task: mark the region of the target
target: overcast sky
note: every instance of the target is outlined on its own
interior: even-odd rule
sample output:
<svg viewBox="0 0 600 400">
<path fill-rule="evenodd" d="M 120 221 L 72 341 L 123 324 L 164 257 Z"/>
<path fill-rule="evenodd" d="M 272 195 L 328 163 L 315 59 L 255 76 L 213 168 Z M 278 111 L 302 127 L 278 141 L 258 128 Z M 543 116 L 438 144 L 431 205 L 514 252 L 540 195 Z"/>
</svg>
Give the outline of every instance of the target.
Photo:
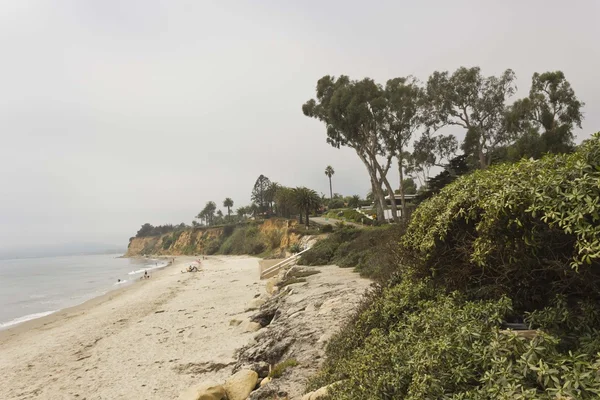
<svg viewBox="0 0 600 400">
<path fill-rule="evenodd" d="M 499 74 L 508 67 L 516 71 L 521 96 L 527 92 L 533 71 L 563 70 L 579 98 L 586 103 L 584 124 L 579 139 L 600 128 L 600 46 L 599 1 L 403 1 L 156 1 L 150 0 L 40 1 L 0 0 L 0 249 L 23 246 L 89 242 L 125 245 L 141 224 L 189 223 L 209 199 L 220 205 L 227 195 L 239 206 L 247 204 L 253 184 L 259 173 L 288 186 L 306 185 L 326 194 L 329 187 L 323 170 L 329 163 L 337 170 L 332 182 L 337 193 L 365 195 L 369 188 L 368 176 L 353 151 L 335 149 L 326 144 L 325 126 L 302 115 L 301 105 L 314 95 L 315 84 L 321 76 L 346 74 L 356 79 L 369 76 L 382 83 L 390 77 L 413 75 L 424 81 L 435 70 L 453 70 L 460 66 L 481 66 L 485 75 Z"/>
</svg>

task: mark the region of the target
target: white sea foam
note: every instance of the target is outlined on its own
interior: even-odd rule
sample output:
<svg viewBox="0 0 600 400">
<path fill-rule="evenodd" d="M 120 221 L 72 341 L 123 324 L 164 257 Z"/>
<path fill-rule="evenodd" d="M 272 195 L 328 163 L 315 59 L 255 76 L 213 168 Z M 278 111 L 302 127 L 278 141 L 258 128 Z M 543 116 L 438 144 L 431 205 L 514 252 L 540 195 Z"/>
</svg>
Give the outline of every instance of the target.
<svg viewBox="0 0 600 400">
<path fill-rule="evenodd" d="M 113 285 L 118 285 L 123 284 L 129 281 L 127 280 L 122 280 L 117 282 Z"/>
<path fill-rule="evenodd" d="M 152 265 L 145 268 L 132 271 L 128 273 L 128 275 L 132 275 L 141 274 L 145 272 L 145 271 L 149 271 L 162 268 L 167 266 L 169 264 L 165 262 L 164 262 L 157 265 Z"/>
<path fill-rule="evenodd" d="M 0 323 L 0 330 L 5 329 L 12 326 L 28 321 L 39 318 L 49 315 L 58 311 L 59 310 L 55 310 L 51 311 L 43 312 L 31 314 L 16 318 L 10 321 L 4 323 Z"/>
</svg>

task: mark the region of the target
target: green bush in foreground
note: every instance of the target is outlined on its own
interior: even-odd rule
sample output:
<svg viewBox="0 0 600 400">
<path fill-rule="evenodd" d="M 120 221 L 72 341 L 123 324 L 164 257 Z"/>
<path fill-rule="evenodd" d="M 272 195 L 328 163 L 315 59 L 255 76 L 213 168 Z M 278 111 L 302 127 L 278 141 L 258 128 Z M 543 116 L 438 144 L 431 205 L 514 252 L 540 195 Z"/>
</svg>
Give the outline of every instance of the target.
<svg viewBox="0 0 600 400">
<path fill-rule="evenodd" d="M 439 194 L 421 204 L 414 213 L 407 232 L 402 241 L 405 252 L 416 259 L 411 262 L 418 277 L 430 276 L 451 290 L 465 291 L 477 298 L 495 298 L 509 293 L 517 308 L 526 310 L 543 307 L 557 294 L 565 294 L 571 301 L 583 298 L 599 298 L 600 285 L 600 134 L 596 134 L 575 153 L 568 155 L 549 155 L 540 160 L 526 160 L 513 164 L 500 165 L 462 177 L 442 190 Z"/>
<path fill-rule="evenodd" d="M 506 297 L 493 301 L 468 301 L 458 292 L 446 294 L 438 290 L 429 282 L 414 283 L 406 281 L 383 290 L 359 316 L 331 341 L 327 349 L 328 359 L 320 374 L 311 383 L 312 388 L 341 380 L 345 380 L 332 391 L 332 399 L 468 399 L 555 399 L 559 398 L 594 399 L 600 397 L 600 339 L 596 333 L 582 334 L 582 342 L 578 351 L 567 352 L 561 349 L 559 337 L 541 332 L 531 340 L 509 333 L 502 333 L 499 328 L 501 322 L 511 311 L 511 301 Z"/>
<path fill-rule="evenodd" d="M 465 400 L 504 399 L 600 399 L 600 135 L 596 134 L 573 155 L 548 156 L 538 161 L 522 161 L 513 165 L 501 165 L 460 178 L 418 207 L 398 249 L 397 273 L 369 296 L 357 314 L 329 344 L 324 368 L 310 383 L 313 388 L 340 381 L 332 390 L 331 399 L 446 399 Z M 352 262 L 360 262 L 368 250 L 352 255 L 352 249 L 368 249 L 369 237 L 354 236 L 348 241 L 332 235 L 312 257 L 335 259 L 344 255 Z M 539 330 L 533 338 L 527 339 L 502 329 L 502 322 L 516 318 Z"/>
</svg>

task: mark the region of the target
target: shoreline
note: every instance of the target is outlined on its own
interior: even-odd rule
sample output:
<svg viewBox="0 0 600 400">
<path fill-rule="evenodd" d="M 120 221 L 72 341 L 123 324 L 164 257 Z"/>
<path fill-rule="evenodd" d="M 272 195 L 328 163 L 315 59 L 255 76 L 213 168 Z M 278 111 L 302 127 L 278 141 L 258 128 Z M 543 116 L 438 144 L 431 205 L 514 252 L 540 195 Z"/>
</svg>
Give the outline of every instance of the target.
<svg viewBox="0 0 600 400">
<path fill-rule="evenodd" d="M 95 299 L 102 303 L 102 299 L 107 299 L 112 298 L 108 295 L 116 295 L 130 289 L 132 289 L 143 280 L 136 278 L 129 282 L 127 281 L 121 286 L 108 288 L 106 292 L 83 301 L 83 302 L 53 311 L 33 313 L 14 318 L 13 320 L 1 323 L 6 324 L 18 319 L 32 315 L 47 314 L 42 316 L 36 317 L 4 327 L 0 326 L 0 342 L 8 331 L 16 330 L 18 328 L 23 327 L 23 331 L 40 325 L 34 323 L 39 321 L 42 325 L 50 323 L 55 319 L 52 317 L 64 317 L 80 308 L 91 307 L 95 304 Z M 153 274 L 158 273 L 172 266 L 170 260 L 167 265 L 147 269 L 153 271 Z M 158 256 L 154 259 L 159 259 L 166 258 L 171 259 L 176 257 Z M 130 258 L 128 257 L 120 256 L 115 258 Z"/>
<path fill-rule="evenodd" d="M 0 386 L 0 398 L 19 399 L 109 398 L 113 399 L 140 398 L 153 399 L 176 398 L 180 392 L 201 379 L 220 379 L 226 376 L 235 360 L 233 352 L 250 341 L 253 335 L 242 327 L 229 324 L 232 319 L 245 319 L 249 317 L 248 303 L 264 292 L 264 283 L 259 280 L 258 259 L 244 256 L 222 257 L 210 257 L 203 261 L 199 273 L 181 273 L 196 257 L 177 256 L 174 264 L 153 272 L 152 278 L 117 289 L 73 307 L 0 331 L 0 371 L 6 384 Z"/>
</svg>

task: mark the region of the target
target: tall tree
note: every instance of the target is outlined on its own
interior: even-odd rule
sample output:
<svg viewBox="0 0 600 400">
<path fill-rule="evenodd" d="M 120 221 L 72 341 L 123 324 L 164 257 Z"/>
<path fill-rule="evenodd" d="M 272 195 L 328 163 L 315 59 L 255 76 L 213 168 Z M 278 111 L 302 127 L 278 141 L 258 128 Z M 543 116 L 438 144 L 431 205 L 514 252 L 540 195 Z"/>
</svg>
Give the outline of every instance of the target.
<svg viewBox="0 0 600 400">
<path fill-rule="evenodd" d="M 447 72 L 434 72 L 428 80 L 426 90 L 426 113 L 428 126 L 436 130 L 445 125 L 460 126 L 466 130 L 466 135 L 463 144 L 463 151 L 467 152 L 477 159 L 480 168 L 487 168 L 491 161 L 491 155 L 497 147 L 510 141 L 512 137 L 507 129 L 505 118 L 507 113 L 506 100 L 515 93 L 516 87 L 514 83 L 515 75 L 513 71 L 508 69 L 499 77 L 494 76 L 486 77 L 482 75 L 479 67 L 466 68 L 462 66 L 451 75 Z"/>
<path fill-rule="evenodd" d="M 386 123 L 387 128 L 384 132 L 384 140 L 390 154 L 394 154 L 398 161 L 399 179 L 399 191 L 401 198 L 402 217 L 405 221 L 407 215 L 406 208 L 403 171 L 407 162 L 406 153 L 406 149 L 413 135 L 419 128 L 422 124 L 422 116 L 421 109 L 423 97 L 423 91 L 418 85 L 416 79 L 409 77 L 405 78 L 399 77 L 387 81 L 385 88 L 385 92 L 387 103 Z"/>
<path fill-rule="evenodd" d="M 223 206 L 227 208 L 228 212 L 227 211 L 228 219 L 231 219 L 231 209 L 234 205 L 234 203 L 232 199 L 228 197 L 223 201 Z"/>
<path fill-rule="evenodd" d="M 212 201 L 208 201 L 210 202 L 207 202 L 204 208 L 198 215 L 196 218 L 205 220 L 207 225 L 212 225 L 214 218 L 216 210 L 216 203 Z"/>
<path fill-rule="evenodd" d="M 309 226 L 309 216 L 312 210 L 316 209 L 320 203 L 320 198 L 316 191 L 305 187 L 298 187 L 293 189 L 294 199 L 296 206 L 301 210 L 305 213 L 305 224 L 308 229 Z M 300 215 L 300 219 L 302 219 L 302 215 Z"/>
<path fill-rule="evenodd" d="M 277 213 L 279 216 L 289 218 L 292 214 L 296 212 L 295 202 L 293 189 L 286 187 L 280 186 L 275 195 L 275 201 Z"/>
<path fill-rule="evenodd" d="M 335 172 L 332 166 L 328 165 L 325 170 L 325 174 L 328 178 L 329 179 L 330 193 L 330 199 L 333 199 L 332 184 L 332 177 L 335 173 Z"/>
<path fill-rule="evenodd" d="M 571 152 L 574 148 L 573 133 L 574 125 L 580 128 L 583 117 L 581 110 L 584 105 L 576 96 L 570 84 L 566 79 L 564 73 L 560 71 L 555 72 L 535 73 L 532 78 L 532 84 L 528 98 L 531 103 L 533 124 L 538 129 L 543 129 L 541 136 L 546 152 L 555 153 Z"/>
<path fill-rule="evenodd" d="M 248 212 L 249 214 L 248 207 L 244 206 L 243 207 L 239 207 L 236 212 L 238 216 L 239 220 L 243 220 Z"/>
<path fill-rule="evenodd" d="M 265 176 L 261 174 L 257 179 L 255 183 L 252 191 L 251 198 L 258 207 L 260 212 L 265 212 L 266 210 L 267 201 L 266 197 L 266 193 L 268 189 L 272 182 Z"/>
<path fill-rule="evenodd" d="M 387 176 L 393 156 L 388 153 L 381 136 L 382 130 L 386 123 L 385 118 L 387 104 L 382 87 L 369 78 L 358 81 L 352 81 L 346 76 L 341 75 L 338 79 L 326 75 L 317 82 L 316 96 L 317 100 L 313 99 L 306 102 L 302 108 L 305 115 L 322 121 L 326 125 L 327 142 L 334 147 L 338 148 L 342 146 L 353 148 L 367 169 L 375 196 L 382 209 L 386 208 L 386 199 L 383 193 L 382 184 L 392 191 Z M 398 220 L 394 195 L 391 197 L 393 219 Z M 383 220 L 383 213 L 378 213 L 378 219 Z M 382 164 L 380 157 L 384 159 Z"/>
<path fill-rule="evenodd" d="M 281 185 L 275 182 L 270 182 L 266 190 L 265 191 L 264 196 L 267 208 L 270 215 L 274 212 L 273 208 L 273 204 L 274 204 L 277 191 L 281 188 Z"/>
</svg>

